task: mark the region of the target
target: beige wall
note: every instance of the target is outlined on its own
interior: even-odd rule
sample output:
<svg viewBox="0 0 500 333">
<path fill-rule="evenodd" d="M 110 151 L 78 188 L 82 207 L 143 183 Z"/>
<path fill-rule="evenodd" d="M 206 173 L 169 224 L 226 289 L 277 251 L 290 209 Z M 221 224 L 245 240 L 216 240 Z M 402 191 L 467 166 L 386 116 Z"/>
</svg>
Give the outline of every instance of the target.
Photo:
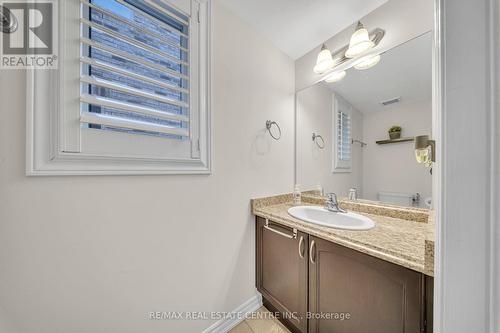
<svg viewBox="0 0 500 333">
<path fill-rule="evenodd" d="M 301 185 L 303 189 L 315 189 L 319 183 L 326 192 L 334 192 L 341 196 L 347 196 L 350 188 L 354 187 L 360 190 L 359 195 L 362 195 L 363 158 L 360 146 L 356 144 L 352 146 L 352 171 L 348 173 L 332 173 L 332 128 L 333 92 L 327 87 L 322 84 L 318 84 L 297 93 L 297 183 Z M 352 126 L 352 138 L 362 139 L 362 115 L 357 111 L 353 109 L 351 116 Z M 325 148 L 320 150 L 312 140 L 312 132 L 322 135 L 325 140 Z"/>
<path fill-rule="evenodd" d="M 254 295 L 254 222 L 249 210 L 249 198 L 289 191 L 293 182 L 294 63 L 216 2 L 214 10 L 214 133 L 213 150 L 214 172 L 212 176 L 59 177 L 29 178 L 24 175 L 25 155 L 25 84 L 24 73 L 20 71 L 1 71 L 0 76 L 0 97 L 2 101 L 0 129 L 0 321 L 0 328 L 13 327 L 2 333 L 199 332 L 211 325 L 210 321 L 147 321 L 146 314 L 150 311 L 230 311 Z M 270 140 L 263 130 L 266 119 L 277 120 L 284 131 L 280 142 Z"/>
<path fill-rule="evenodd" d="M 364 198 L 371 200 L 377 200 L 377 192 L 384 191 L 406 193 L 420 193 L 422 199 L 420 204 L 424 205 L 424 199 L 432 196 L 432 177 L 429 173 L 429 169 L 416 162 L 414 154 L 413 142 L 407 142 L 383 145 L 377 145 L 374 141 L 388 139 L 387 130 L 393 125 L 399 125 L 403 127 L 402 137 L 410 137 L 421 135 L 431 135 L 432 125 L 432 101 L 407 104 L 395 104 L 382 111 L 365 114 L 363 126 L 364 141 L 368 144 L 363 150 L 363 184 Z"/>
</svg>

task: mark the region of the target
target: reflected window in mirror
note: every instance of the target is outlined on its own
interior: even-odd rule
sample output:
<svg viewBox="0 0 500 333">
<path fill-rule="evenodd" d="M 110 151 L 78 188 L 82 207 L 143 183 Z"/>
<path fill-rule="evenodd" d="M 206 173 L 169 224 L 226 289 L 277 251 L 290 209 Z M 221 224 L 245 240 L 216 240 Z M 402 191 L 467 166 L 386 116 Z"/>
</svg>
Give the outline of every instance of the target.
<svg viewBox="0 0 500 333">
<path fill-rule="evenodd" d="M 333 151 L 334 151 L 332 165 L 333 165 L 332 172 L 351 172 L 351 113 L 352 107 L 344 100 L 337 95 L 333 94 L 333 117 L 334 122 L 333 127 L 335 132 L 333 143 L 334 144 Z"/>
</svg>

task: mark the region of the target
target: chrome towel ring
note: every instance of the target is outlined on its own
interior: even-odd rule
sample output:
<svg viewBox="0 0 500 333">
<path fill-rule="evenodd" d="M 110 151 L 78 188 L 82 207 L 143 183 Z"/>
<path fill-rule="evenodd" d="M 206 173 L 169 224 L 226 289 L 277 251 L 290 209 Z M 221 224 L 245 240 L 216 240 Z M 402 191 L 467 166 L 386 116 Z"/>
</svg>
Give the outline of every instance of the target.
<svg viewBox="0 0 500 333">
<path fill-rule="evenodd" d="M 275 121 L 267 120 L 266 123 L 266 128 L 273 139 L 278 140 L 280 139 L 282 134 L 281 131 L 280 127 Z M 272 128 L 273 124 L 275 126 L 278 132 L 273 134 Z"/>
<path fill-rule="evenodd" d="M 318 146 L 319 149 L 324 149 L 325 147 L 325 142 L 322 136 L 315 133 L 312 134 L 312 139 L 314 143 Z"/>
<path fill-rule="evenodd" d="M 12 33 L 16 31 L 18 27 L 18 22 L 16 18 L 7 7 L 3 6 L 0 6 L 0 20 L 1 28 L 3 33 Z"/>
</svg>

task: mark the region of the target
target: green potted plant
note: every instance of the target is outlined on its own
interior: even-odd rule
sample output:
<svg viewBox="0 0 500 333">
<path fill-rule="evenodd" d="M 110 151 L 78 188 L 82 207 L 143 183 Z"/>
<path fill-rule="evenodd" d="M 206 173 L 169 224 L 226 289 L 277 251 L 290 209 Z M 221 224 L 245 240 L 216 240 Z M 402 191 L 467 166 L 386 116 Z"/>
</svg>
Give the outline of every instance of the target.
<svg viewBox="0 0 500 333">
<path fill-rule="evenodd" d="M 402 129 L 400 126 L 395 125 L 390 128 L 388 132 L 391 140 L 399 139 L 401 137 L 401 133 Z"/>
</svg>

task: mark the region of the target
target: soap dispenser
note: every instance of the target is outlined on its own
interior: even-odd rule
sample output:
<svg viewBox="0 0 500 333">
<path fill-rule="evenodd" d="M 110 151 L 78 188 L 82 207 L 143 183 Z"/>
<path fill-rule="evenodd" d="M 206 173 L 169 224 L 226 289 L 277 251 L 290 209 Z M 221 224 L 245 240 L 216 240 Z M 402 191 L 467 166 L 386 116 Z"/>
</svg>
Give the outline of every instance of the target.
<svg viewBox="0 0 500 333">
<path fill-rule="evenodd" d="M 316 186 L 316 187 L 315 191 L 317 195 L 322 196 L 324 196 L 324 190 L 321 184 L 319 182 Z"/>
</svg>

